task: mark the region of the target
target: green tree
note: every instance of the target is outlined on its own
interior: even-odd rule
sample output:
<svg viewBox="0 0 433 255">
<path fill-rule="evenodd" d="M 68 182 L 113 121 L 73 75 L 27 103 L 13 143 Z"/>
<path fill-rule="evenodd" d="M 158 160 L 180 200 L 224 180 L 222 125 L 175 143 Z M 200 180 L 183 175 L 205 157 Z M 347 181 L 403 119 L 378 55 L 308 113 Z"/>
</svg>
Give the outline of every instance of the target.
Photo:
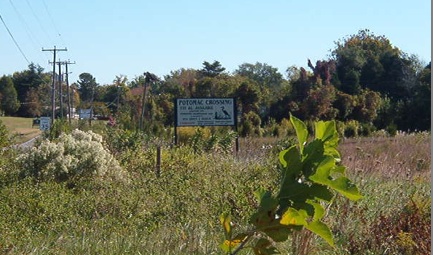
<svg viewBox="0 0 433 255">
<path fill-rule="evenodd" d="M 360 94 L 355 97 L 356 102 L 353 109 L 351 116 L 350 114 L 351 119 L 356 120 L 362 123 L 371 123 L 375 120 L 378 115 L 378 111 L 380 108 L 381 102 L 381 98 L 379 93 L 377 92 L 366 89 L 367 90 L 362 90 Z"/>
<path fill-rule="evenodd" d="M 194 96 L 197 97 L 214 97 L 213 89 L 214 87 L 213 82 L 213 78 L 211 77 L 204 77 L 197 82 Z"/>
<path fill-rule="evenodd" d="M 416 84 L 411 91 L 412 95 L 408 100 L 404 101 L 403 100 L 399 101 L 398 108 L 397 106 L 398 116 L 396 123 L 400 129 L 413 131 L 414 130 L 431 130 L 431 61 L 417 76 Z"/>
<path fill-rule="evenodd" d="M 321 120 L 331 120 L 335 118 L 338 111 L 334 108 L 332 106 L 336 98 L 334 86 L 330 85 L 319 85 L 309 90 L 308 95 L 300 104 L 300 111 L 303 115 L 305 119 L 316 121 Z"/>
<path fill-rule="evenodd" d="M 50 97 L 51 92 L 47 93 L 44 90 L 44 93 L 40 93 L 40 86 L 46 86 L 51 83 L 51 75 L 47 73 L 44 73 L 44 69 L 38 65 L 31 63 L 28 67 L 28 69 L 20 72 L 15 72 L 12 77 L 13 82 L 17 93 L 18 100 L 22 103 L 16 113 L 18 116 L 33 117 L 35 112 L 34 108 L 35 106 L 33 102 L 37 101 L 41 102 L 45 102 L 46 99 Z M 29 92 L 32 90 L 34 92 Z M 38 93 L 35 93 L 36 90 Z"/>
<path fill-rule="evenodd" d="M 257 83 L 259 87 L 261 95 L 260 110 L 260 115 L 264 121 L 265 120 L 269 119 L 270 113 L 270 108 L 272 104 L 279 100 L 283 96 L 281 92 L 285 87 L 289 86 L 289 83 L 284 79 L 282 74 L 274 67 L 265 63 L 256 62 L 255 64 L 245 63 L 241 64 L 238 68 L 234 73 L 243 77 L 246 77 Z"/>
<path fill-rule="evenodd" d="M 130 90 L 127 86 L 127 76 L 119 75 L 113 80 L 113 84 L 111 84 L 104 86 L 99 86 L 97 91 L 97 96 L 96 100 L 99 101 L 104 102 L 109 109 L 111 113 L 116 113 L 119 109 L 124 101 L 124 97 L 127 90 Z"/>
<path fill-rule="evenodd" d="M 236 69 L 234 73 L 242 76 L 247 77 L 254 81 L 259 85 L 261 89 L 267 88 L 273 91 L 278 90 L 282 85 L 284 81 L 283 75 L 279 72 L 277 68 L 271 66 L 265 63 L 256 62 L 255 64 L 245 63 L 240 65 L 237 70 Z"/>
<path fill-rule="evenodd" d="M 212 64 L 206 61 L 204 61 L 203 64 L 203 68 L 199 70 L 199 73 L 201 77 L 210 77 L 212 78 L 217 76 L 221 74 L 225 71 L 225 69 L 221 64 L 219 61 L 214 61 Z"/>
<path fill-rule="evenodd" d="M 20 106 L 17 95 L 17 92 L 14 86 L 14 84 L 12 78 L 4 75 L 0 79 L 0 83 L 1 105 L 1 110 L 7 115 L 12 115 L 16 113 Z"/>
<path fill-rule="evenodd" d="M 332 57 L 336 64 L 336 68 L 334 84 L 339 90 L 352 95 L 361 93 L 361 89 L 369 89 L 388 96 L 394 100 L 398 100 L 407 97 L 410 88 L 413 84 L 406 82 L 409 80 L 414 80 L 415 74 L 411 66 L 412 60 L 392 44 L 385 36 L 378 36 L 366 29 L 359 31 L 357 35 L 353 35 L 336 42 L 336 47 L 332 52 Z"/>
<path fill-rule="evenodd" d="M 168 93 L 172 94 L 176 98 L 180 98 L 187 97 L 185 98 L 194 97 L 195 93 L 196 85 L 198 78 L 198 71 L 194 69 L 186 69 L 182 68 L 182 69 L 171 71 L 170 74 L 164 77 L 164 81 L 161 85 L 162 93 Z"/>
<path fill-rule="evenodd" d="M 79 90 L 81 100 L 89 102 L 93 100 L 95 96 L 95 93 L 99 84 L 97 83 L 95 78 L 89 73 L 81 73 L 79 76 L 79 80 L 77 81 L 78 87 L 78 92 Z"/>
<path fill-rule="evenodd" d="M 355 96 L 347 94 L 343 92 L 337 90 L 336 93 L 336 97 L 333 106 L 337 111 L 337 116 L 335 117 L 339 120 L 343 121 L 348 120 L 348 118 L 352 113 L 354 107 L 356 103 Z"/>
<path fill-rule="evenodd" d="M 252 111 L 257 113 L 259 109 L 260 96 L 260 92 L 258 87 L 255 82 L 247 80 L 247 81 L 242 82 L 238 88 L 236 90 L 234 95 L 235 95 L 238 100 L 238 102 L 241 106 L 242 110 L 242 113 L 246 114 Z"/>
<path fill-rule="evenodd" d="M 41 91 L 36 88 L 31 88 L 31 89 L 27 91 L 26 95 L 26 99 L 25 99 L 28 105 L 27 112 L 28 116 L 34 117 L 41 116 L 43 112 L 43 107 L 41 99 L 42 97 L 40 92 Z"/>
</svg>

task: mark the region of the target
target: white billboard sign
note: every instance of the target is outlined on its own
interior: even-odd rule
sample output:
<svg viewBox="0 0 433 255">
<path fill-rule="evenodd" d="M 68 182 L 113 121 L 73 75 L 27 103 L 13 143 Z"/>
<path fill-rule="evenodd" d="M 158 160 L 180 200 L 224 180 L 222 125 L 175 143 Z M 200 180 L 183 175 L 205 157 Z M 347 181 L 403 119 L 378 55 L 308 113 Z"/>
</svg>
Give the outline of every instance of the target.
<svg viewBox="0 0 433 255">
<path fill-rule="evenodd" d="M 82 119 L 90 119 L 91 111 L 93 110 L 89 109 L 80 109 L 78 113 L 79 113 L 79 118 Z"/>
<path fill-rule="evenodd" d="M 236 109 L 234 98 L 184 98 L 182 99 L 176 99 L 176 103 L 175 107 L 176 113 L 176 126 L 234 126 L 236 115 L 235 109 Z"/>
</svg>

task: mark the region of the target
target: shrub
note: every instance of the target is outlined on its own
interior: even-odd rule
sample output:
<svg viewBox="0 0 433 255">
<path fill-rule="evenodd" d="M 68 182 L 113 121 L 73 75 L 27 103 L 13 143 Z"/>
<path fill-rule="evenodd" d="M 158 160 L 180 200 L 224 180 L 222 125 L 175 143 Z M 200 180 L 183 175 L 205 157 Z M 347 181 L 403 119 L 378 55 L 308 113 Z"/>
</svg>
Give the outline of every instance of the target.
<svg viewBox="0 0 433 255">
<path fill-rule="evenodd" d="M 352 252 L 360 252 L 369 248 L 378 252 L 384 255 L 388 250 L 389 254 L 430 254 L 431 242 L 430 235 L 431 231 L 430 216 L 430 207 L 431 199 L 428 197 L 415 196 L 409 199 L 411 200 L 400 210 L 396 211 L 392 215 L 380 213 L 373 223 L 371 224 L 369 233 L 374 237 L 366 243 L 354 242 L 352 245 L 360 249 Z"/>
<path fill-rule="evenodd" d="M 233 141 L 236 139 L 237 133 L 233 131 L 229 131 L 224 134 L 218 135 L 214 133 L 209 136 L 205 135 L 201 129 L 197 129 L 194 135 L 189 140 L 189 144 L 193 150 L 196 154 L 204 152 L 216 152 L 229 153 L 232 149 Z"/>
<path fill-rule="evenodd" d="M 389 124 L 386 128 L 387 133 L 391 136 L 393 137 L 394 136 L 397 134 L 397 125 L 393 123 L 391 124 Z"/>
<path fill-rule="evenodd" d="M 292 136 L 296 135 L 295 131 L 292 125 L 288 119 L 287 118 L 283 118 L 280 123 L 280 128 L 286 131 L 283 133 L 283 137 L 284 135 L 288 136 Z"/>
<path fill-rule="evenodd" d="M 243 116 L 243 120 L 241 124 L 240 133 L 240 135 L 244 137 L 249 136 L 256 136 L 261 137 L 262 135 L 262 131 L 260 126 L 261 124 L 261 119 L 259 115 L 251 111 Z"/>
<path fill-rule="evenodd" d="M 117 180 L 122 180 L 126 178 L 126 174 L 119 165 L 117 161 L 103 145 L 102 136 L 96 134 L 91 131 L 85 132 L 79 130 L 75 130 L 70 134 L 62 134 L 57 140 L 51 141 L 48 140 L 42 141 L 40 145 L 34 148 L 18 157 L 18 161 L 21 165 L 21 177 L 32 177 L 41 180 L 67 181 L 73 183 L 77 180 L 83 178 L 95 178 L 99 180 L 104 180 L 108 179 Z"/>
<path fill-rule="evenodd" d="M 360 126 L 358 133 L 361 136 L 367 137 L 371 135 L 375 130 L 375 128 L 373 124 L 369 123 L 361 123 Z"/>
<path fill-rule="evenodd" d="M 353 137 L 357 137 L 358 135 L 358 131 L 359 123 L 356 121 L 355 120 L 351 120 L 345 124 L 344 133 L 344 137 L 348 138 Z"/>
<path fill-rule="evenodd" d="M 280 137 L 282 134 L 283 136 L 283 131 L 275 120 L 276 119 L 270 118 L 269 120 L 264 127 L 263 132 L 263 136 L 268 137 Z"/>
<path fill-rule="evenodd" d="M 45 133 L 45 137 L 51 140 L 58 138 L 61 134 L 67 133 L 71 133 L 71 127 L 66 119 L 58 119 L 54 121 L 53 125 L 49 131 Z"/>
<path fill-rule="evenodd" d="M 108 149 L 110 150 L 112 154 L 117 155 L 124 151 L 129 150 L 135 150 L 139 149 L 142 144 L 144 137 L 138 132 L 130 130 L 126 130 L 114 128 L 106 128 L 105 136 L 106 136 L 105 140 L 107 144 Z"/>
<path fill-rule="evenodd" d="M 0 119 L 0 148 L 6 147 L 6 146 L 10 145 L 11 141 L 11 138 L 8 131 L 6 127 Z"/>
<path fill-rule="evenodd" d="M 179 128 L 178 129 L 178 144 L 185 144 L 192 141 L 190 140 L 193 139 L 197 139 L 197 136 L 200 136 L 202 138 L 207 138 L 209 137 L 211 132 L 210 132 L 209 128 L 205 127 L 206 128 L 200 127 L 181 127 Z"/>
</svg>

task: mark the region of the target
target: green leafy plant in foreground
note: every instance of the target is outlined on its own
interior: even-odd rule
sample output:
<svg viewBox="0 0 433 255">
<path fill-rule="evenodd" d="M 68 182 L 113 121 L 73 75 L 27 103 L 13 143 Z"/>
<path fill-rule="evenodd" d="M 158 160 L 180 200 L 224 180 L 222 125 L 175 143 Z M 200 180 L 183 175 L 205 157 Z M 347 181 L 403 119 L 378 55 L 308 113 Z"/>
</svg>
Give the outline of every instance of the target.
<svg viewBox="0 0 433 255">
<path fill-rule="evenodd" d="M 255 254 L 278 254 L 275 243 L 287 241 L 291 234 L 304 228 L 318 235 L 326 241 L 329 245 L 334 246 L 333 236 L 328 226 L 322 221 L 326 211 L 324 206 L 331 204 L 336 192 L 353 201 L 363 198 L 357 187 L 345 175 L 345 167 L 340 164 L 340 154 L 337 148 L 339 139 L 336 126 L 334 121 L 320 121 L 315 123 L 315 135 L 313 140 L 307 141 L 309 135 L 305 123 L 291 115 L 290 120 L 296 132 L 298 144 L 280 152 L 279 157 L 282 168 L 282 176 L 279 190 L 277 194 L 273 194 L 269 191 L 262 189 L 256 190 L 255 195 L 259 204 L 257 209 L 250 218 L 251 230 L 243 231 L 236 233 L 229 214 L 223 214 L 220 218 L 225 234 L 225 239 L 221 246 L 225 252 L 232 255 L 247 247 L 252 248 Z"/>
</svg>

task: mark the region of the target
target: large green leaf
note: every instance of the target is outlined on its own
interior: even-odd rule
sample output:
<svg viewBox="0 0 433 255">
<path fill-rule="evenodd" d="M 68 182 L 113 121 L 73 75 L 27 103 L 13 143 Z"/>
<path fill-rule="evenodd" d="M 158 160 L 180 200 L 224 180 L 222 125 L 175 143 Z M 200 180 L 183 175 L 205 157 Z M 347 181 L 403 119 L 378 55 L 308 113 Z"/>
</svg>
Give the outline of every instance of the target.
<svg viewBox="0 0 433 255">
<path fill-rule="evenodd" d="M 346 177 L 342 176 L 335 178 L 331 177 L 331 173 L 339 173 L 341 176 L 344 172 L 344 168 L 340 166 L 336 166 L 334 157 L 328 156 L 324 158 L 324 159 L 317 168 L 317 170 L 315 174 L 309 177 L 310 180 L 315 182 L 319 184 L 325 185 L 335 190 L 346 197 L 352 200 L 357 200 L 363 197 L 359 192 L 358 188 Z"/>
<path fill-rule="evenodd" d="M 317 221 L 322 219 L 325 214 L 325 210 L 321 204 L 316 202 L 312 200 L 310 200 L 306 202 L 314 207 L 314 213 L 313 220 Z"/>
<path fill-rule="evenodd" d="M 333 198 L 333 194 L 328 189 L 326 186 L 320 184 L 300 183 L 298 181 L 294 181 L 291 183 L 286 185 L 282 188 L 278 197 L 280 201 L 279 205 L 282 210 L 284 210 L 290 205 L 296 208 L 301 208 L 298 206 L 300 203 L 304 203 L 308 200 L 316 200 L 329 201 Z"/>
<path fill-rule="evenodd" d="M 360 193 L 356 185 L 352 183 L 352 181 L 346 177 L 341 177 L 334 180 L 329 181 L 329 182 L 328 186 L 334 189 L 349 199 L 355 201 L 360 199 L 364 197 L 360 194 Z"/>
<path fill-rule="evenodd" d="M 305 177 L 307 178 L 316 171 L 317 166 L 319 165 L 322 160 L 324 156 L 324 145 L 323 141 L 319 140 L 314 140 L 306 145 L 303 152 L 302 156 L 303 162 L 303 167 L 302 171 Z"/>
<path fill-rule="evenodd" d="M 280 220 L 280 223 L 283 225 L 291 225 L 306 226 L 307 224 L 308 214 L 303 210 L 297 210 L 293 208 L 288 208 L 287 210 L 282 216 Z"/>
<path fill-rule="evenodd" d="M 254 225 L 258 228 L 260 228 L 269 224 L 275 221 L 275 213 L 278 206 L 278 200 L 274 197 L 272 196 L 270 192 L 263 189 L 259 189 L 254 193 L 256 196 L 259 202 L 259 207 L 257 211 L 252 215 L 250 219 L 250 223 Z"/>
<path fill-rule="evenodd" d="M 335 121 L 330 121 L 322 122 L 324 121 L 320 121 L 315 123 L 315 138 L 324 142 L 324 154 L 332 156 L 340 162 L 341 158 L 340 154 L 337 149 L 339 140 L 338 131 L 337 132 Z"/>
<path fill-rule="evenodd" d="M 329 121 L 323 122 L 325 121 L 318 121 L 320 122 L 315 122 L 315 138 L 323 141 L 324 142 L 328 143 L 331 145 L 338 145 L 338 139 L 339 141 L 338 133 L 336 127 L 335 121 Z"/>
<path fill-rule="evenodd" d="M 328 226 L 322 222 L 320 221 L 313 221 L 308 224 L 305 227 L 309 230 L 323 238 L 324 240 L 328 242 L 329 245 L 334 246 L 334 242 L 332 234 Z"/>
<path fill-rule="evenodd" d="M 308 130 L 304 122 L 303 122 L 297 118 L 292 115 L 290 115 L 290 120 L 296 132 L 298 140 L 299 146 L 301 153 L 302 153 L 305 144 L 306 144 L 308 137 Z"/>
<path fill-rule="evenodd" d="M 279 200 L 279 204 L 281 209 L 285 209 L 288 205 L 290 200 L 289 198 L 295 193 L 297 189 L 296 185 L 298 184 L 298 180 L 300 176 L 302 168 L 301 155 L 300 157 L 299 151 L 296 146 L 293 146 L 288 149 L 281 152 L 279 156 L 280 161 L 283 167 L 282 170 L 282 175 L 281 184 L 279 192 L 277 196 Z"/>
<path fill-rule="evenodd" d="M 284 169 L 284 171 L 288 171 L 287 172 L 282 174 L 292 175 L 296 175 L 300 173 L 301 167 L 301 156 L 296 146 L 292 146 L 287 149 L 280 152 L 279 155 L 279 160 L 282 165 Z"/>
</svg>

